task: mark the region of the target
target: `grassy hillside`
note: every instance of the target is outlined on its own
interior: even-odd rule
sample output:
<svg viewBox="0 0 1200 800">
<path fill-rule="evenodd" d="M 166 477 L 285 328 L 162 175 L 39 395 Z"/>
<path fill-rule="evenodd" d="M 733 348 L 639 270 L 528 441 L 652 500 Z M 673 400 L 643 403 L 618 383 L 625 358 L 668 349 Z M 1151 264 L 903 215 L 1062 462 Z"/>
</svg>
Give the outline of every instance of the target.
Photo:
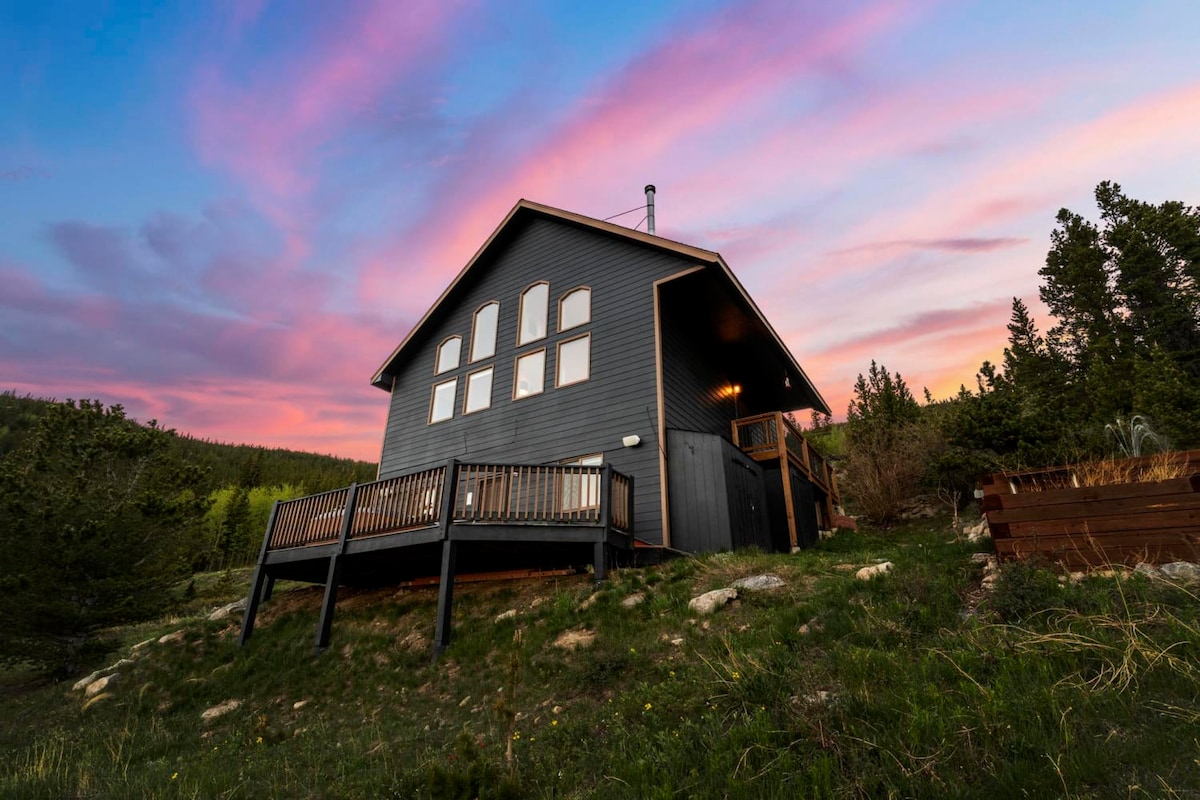
<svg viewBox="0 0 1200 800">
<path fill-rule="evenodd" d="M 236 647 L 237 619 L 179 618 L 118 632 L 128 647 L 181 629 L 179 640 L 147 644 L 112 684 L 89 701 L 67 683 L 5 691 L 0 707 L 0 797 L 782 797 L 1186 797 L 1200 792 L 1200 603 L 1194 593 L 1162 580 L 1095 578 L 1063 586 L 1049 574 L 1023 566 L 1004 572 L 993 595 L 983 595 L 973 545 L 955 543 L 943 519 L 888 531 L 848 532 L 796 556 L 739 553 L 680 560 L 645 570 L 618 570 L 592 603 L 588 576 L 461 587 L 456 605 L 455 643 L 438 664 L 429 662 L 436 591 L 395 589 L 341 594 L 331 650 L 317 657 L 310 651 L 321 591 L 281 584 L 246 649 Z M 764 571 L 783 578 L 784 588 L 751 594 L 706 618 L 688 611 L 691 596 Z M 240 572 L 231 584 L 198 581 L 197 609 L 241 595 L 248 575 Z M 855 580 L 854 570 L 880 559 L 893 561 L 894 571 L 870 582 Z M 206 722 L 201 713 L 232 699 L 237 707 Z"/>
</svg>

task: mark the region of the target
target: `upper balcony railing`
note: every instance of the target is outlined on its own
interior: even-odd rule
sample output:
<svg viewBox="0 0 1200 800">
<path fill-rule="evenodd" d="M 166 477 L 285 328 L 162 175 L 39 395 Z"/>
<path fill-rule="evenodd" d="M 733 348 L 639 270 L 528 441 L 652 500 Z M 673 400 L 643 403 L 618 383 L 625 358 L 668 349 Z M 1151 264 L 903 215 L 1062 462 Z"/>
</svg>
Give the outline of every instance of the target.
<svg viewBox="0 0 1200 800">
<path fill-rule="evenodd" d="M 606 466 L 473 464 L 453 462 L 445 466 L 278 503 L 268 531 L 267 550 L 274 550 L 340 542 L 344 529 L 347 540 L 433 527 L 442 524 L 442 508 L 449 508 L 453 525 L 558 525 L 602 527 L 632 533 L 633 479 Z M 452 470 L 450 482 L 446 480 L 447 470 Z M 447 503 L 446 491 L 453 493 Z"/>
<path fill-rule="evenodd" d="M 835 475 L 827 460 L 819 454 L 805 438 L 800 430 L 781 411 L 762 414 L 737 419 L 732 423 L 734 444 L 752 457 L 773 456 L 787 454 L 806 474 L 807 478 L 836 502 L 840 501 Z"/>
</svg>

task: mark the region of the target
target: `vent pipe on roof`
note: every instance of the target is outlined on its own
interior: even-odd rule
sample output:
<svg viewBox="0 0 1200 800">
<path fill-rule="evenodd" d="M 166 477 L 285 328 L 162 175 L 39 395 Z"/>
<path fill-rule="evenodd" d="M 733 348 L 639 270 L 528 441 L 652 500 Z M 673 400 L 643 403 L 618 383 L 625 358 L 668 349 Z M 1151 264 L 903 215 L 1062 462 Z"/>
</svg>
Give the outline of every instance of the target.
<svg viewBox="0 0 1200 800">
<path fill-rule="evenodd" d="M 653 236 L 655 233 L 655 193 L 656 189 L 654 185 L 645 185 L 647 217 L 647 232 Z"/>
</svg>

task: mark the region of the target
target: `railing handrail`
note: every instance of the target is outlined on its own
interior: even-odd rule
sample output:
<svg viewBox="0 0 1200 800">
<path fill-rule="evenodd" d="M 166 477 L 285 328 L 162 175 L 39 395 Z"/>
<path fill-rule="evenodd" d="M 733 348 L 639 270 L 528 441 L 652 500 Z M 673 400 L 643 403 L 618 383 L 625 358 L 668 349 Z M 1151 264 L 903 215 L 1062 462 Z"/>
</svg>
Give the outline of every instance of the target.
<svg viewBox="0 0 1200 800">
<path fill-rule="evenodd" d="M 593 527 L 605 526 L 631 533 L 633 518 L 632 477 L 613 469 L 611 465 L 549 464 L 522 464 L 479 462 L 454 462 L 449 466 L 436 466 L 355 485 L 356 503 L 350 504 L 350 486 L 279 502 L 264 538 L 264 551 L 338 543 L 345 527 L 347 540 L 440 525 L 444 504 L 451 510 L 448 522 L 522 524 L 563 524 Z M 535 474 L 546 479 L 538 487 L 540 502 L 531 504 L 519 493 L 512 509 L 511 487 L 505 484 L 502 510 L 475 516 L 482 504 L 476 497 L 468 514 L 458 500 L 461 480 L 477 479 L 482 472 L 521 480 Z M 597 480 L 579 484 L 578 507 L 564 507 L 562 476 Z M 399 489 L 393 494 L 388 492 L 388 483 Z M 522 483 L 516 489 L 529 491 L 530 487 Z M 446 475 L 451 465 L 455 469 L 452 477 Z M 620 492 L 611 491 L 618 484 Z M 491 502 L 501 500 L 498 494 Z"/>
</svg>

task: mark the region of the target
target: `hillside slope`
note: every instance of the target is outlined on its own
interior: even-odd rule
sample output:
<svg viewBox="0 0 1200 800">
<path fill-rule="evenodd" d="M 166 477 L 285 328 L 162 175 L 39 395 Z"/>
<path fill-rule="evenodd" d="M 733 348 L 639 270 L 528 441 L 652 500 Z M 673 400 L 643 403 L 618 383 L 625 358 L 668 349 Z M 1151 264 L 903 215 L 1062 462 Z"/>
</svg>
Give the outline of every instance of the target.
<svg viewBox="0 0 1200 800">
<path fill-rule="evenodd" d="M 236 646 L 238 620 L 175 619 L 122 632 L 122 651 L 153 637 L 109 685 L 89 699 L 66 683 L 6 694 L 0 702 L 0 795 L 7 797 L 1005 797 L 1163 797 L 1200 793 L 1200 718 L 1193 705 L 1200 689 L 1200 602 L 1186 587 L 1138 575 L 1061 585 L 1050 574 L 1022 567 L 1004 572 L 993 595 L 983 597 L 972 545 L 955 543 L 944 519 L 890 531 L 848 532 L 799 555 L 723 554 L 618 572 L 593 601 L 589 576 L 466 585 L 457 592 L 454 644 L 438 664 L 429 660 L 436 591 L 392 589 L 341 594 L 330 651 L 311 653 L 320 590 L 281 584 L 245 650 Z M 782 578 L 783 588 L 743 593 L 736 602 L 704 617 L 688 609 L 692 596 L 762 572 Z M 855 579 L 856 568 L 892 560 L 893 572 L 868 582 Z M 210 607 L 245 590 L 241 583 L 208 598 Z"/>
</svg>

